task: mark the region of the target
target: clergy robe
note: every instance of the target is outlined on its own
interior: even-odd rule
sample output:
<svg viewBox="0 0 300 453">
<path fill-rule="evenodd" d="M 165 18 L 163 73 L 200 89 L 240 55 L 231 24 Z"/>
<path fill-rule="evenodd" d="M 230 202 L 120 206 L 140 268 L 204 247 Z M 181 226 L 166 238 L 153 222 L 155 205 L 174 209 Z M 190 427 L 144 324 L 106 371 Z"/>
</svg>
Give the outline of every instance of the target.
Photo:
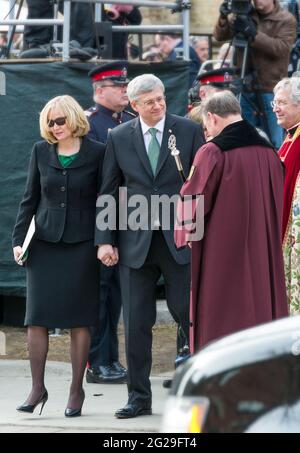
<svg viewBox="0 0 300 453">
<path fill-rule="evenodd" d="M 281 240 L 281 233 L 283 202 L 284 170 L 279 157 L 251 125 L 244 121 L 239 121 L 228 126 L 214 139 L 200 148 L 195 158 L 190 176 L 182 188 L 181 195 L 204 195 L 204 239 L 192 243 L 192 276 L 190 312 L 191 320 L 191 350 L 195 352 L 212 340 L 237 331 L 288 315 L 285 286 Z M 175 231 L 175 240 L 177 247 L 185 246 L 188 242 L 188 236 L 184 228 Z M 182 216 L 182 202 L 178 208 L 179 219 Z"/>
<path fill-rule="evenodd" d="M 284 188 L 284 200 L 283 221 L 282 236 L 283 242 L 286 233 L 289 226 L 289 220 L 291 215 L 291 211 L 294 194 L 295 189 L 300 170 L 300 125 L 288 133 L 286 138 L 279 151 L 279 155 L 281 159 L 284 163 L 286 170 L 286 174 Z"/>
<path fill-rule="evenodd" d="M 289 313 L 293 315 L 300 313 L 300 264 L 299 260 L 300 252 L 300 125 L 289 130 L 286 138 L 279 151 L 279 155 L 285 166 L 286 172 L 284 191 L 283 223 L 282 230 L 283 247 L 285 271 L 285 276 L 286 282 Z"/>
</svg>

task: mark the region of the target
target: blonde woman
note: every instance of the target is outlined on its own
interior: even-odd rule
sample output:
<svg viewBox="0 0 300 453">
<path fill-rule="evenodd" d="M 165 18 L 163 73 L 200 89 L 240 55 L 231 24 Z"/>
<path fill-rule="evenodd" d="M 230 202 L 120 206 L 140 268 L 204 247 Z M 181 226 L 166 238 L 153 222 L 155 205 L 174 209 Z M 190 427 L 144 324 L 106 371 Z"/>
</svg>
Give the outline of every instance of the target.
<svg viewBox="0 0 300 453">
<path fill-rule="evenodd" d="M 20 264 L 21 248 L 33 214 L 35 217 L 36 231 L 29 247 L 28 257 L 26 261 L 27 283 L 27 294 L 25 324 L 28 334 L 28 346 L 32 377 L 32 389 L 26 401 L 17 410 L 31 413 L 41 403 L 41 412 L 48 397 L 44 382 L 44 374 L 48 348 L 48 328 L 70 328 L 71 336 L 71 360 L 73 374 L 65 416 L 72 417 L 81 415 L 81 410 L 84 398 L 82 383 L 90 345 L 89 327 L 93 325 L 98 315 L 99 280 L 96 248 L 93 243 L 95 223 L 95 206 L 101 180 L 101 173 L 105 146 L 87 138 L 89 124 L 81 107 L 71 96 L 57 96 L 47 103 L 40 114 L 40 135 L 46 140 L 37 142 L 33 147 L 26 186 L 24 195 L 20 205 L 13 234 L 13 250 L 15 261 Z"/>
</svg>

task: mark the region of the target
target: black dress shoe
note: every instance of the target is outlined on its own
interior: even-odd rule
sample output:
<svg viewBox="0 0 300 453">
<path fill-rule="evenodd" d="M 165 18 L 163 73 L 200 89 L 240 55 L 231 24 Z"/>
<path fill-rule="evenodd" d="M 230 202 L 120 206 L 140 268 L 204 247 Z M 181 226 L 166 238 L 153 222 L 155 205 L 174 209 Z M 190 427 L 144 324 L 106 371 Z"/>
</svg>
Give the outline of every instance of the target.
<svg viewBox="0 0 300 453">
<path fill-rule="evenodd" d="M 120 419 L 133 418 L 138 416 L 147 415 L 151 415 L 152 411 L 151 407 L 145 407 L 136 403 L 128 403 L 126 406 L 120 409 L 115 412 L 115 417 Z"/>
<path fill-rule="evenodd" d="M 124 376 L 125 377 L 127 377 L 127 371 L 125 367 L 118 361 L 115 361 L 111 363 L 111 367 L 113 370 L 114 371 Z"/>
<path fill-rule="evenodd" d="M 172 385 L 172 379 L 167 379 L 163 381 L 162 386 L 165 388 L 170 389 Z"/>
<path fill-rule="evenodd" d="M 37 48 L 33 48 L 26 50 L 22 51 L 19 56 L 19 57 L 24 59 L 27 58 L 46 58 L 50 56 L 49 52 L 47 49 L 38 47 Z"/>
<path fill-rule="evenodd" d="M 118 372 L 114 370 L 113 370 L 111 366 L 99 366 L 96 368 L 88 368 L 86 372 L 86 382 L 89 383 L 107 383 L 111 384 L 116 383 L 124 383 L 126 379 L 126 374 L 124 377 L 124 373 Z"/>
</svg>

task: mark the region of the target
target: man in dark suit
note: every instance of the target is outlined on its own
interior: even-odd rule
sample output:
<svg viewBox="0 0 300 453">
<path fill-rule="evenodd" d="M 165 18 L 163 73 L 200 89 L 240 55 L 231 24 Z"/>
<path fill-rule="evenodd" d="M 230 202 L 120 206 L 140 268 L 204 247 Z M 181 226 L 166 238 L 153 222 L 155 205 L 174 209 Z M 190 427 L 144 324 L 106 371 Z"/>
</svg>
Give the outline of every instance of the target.
<svg viewBox="0 0 300 453">
<path fill-rule="evenodd" d="M 122 307 L 118 266 L 110 267 L 101 265 L 100 282 L 100 306 L 99 317 L 92 331 L 91 343 L 86 378 L 87 383 L 122 383 L 126 382 L 127 371 L 119 361 L 118 337 L 117 330 Z M 106 144 L 109 130 L 135 117 L 134 113 L 123 111 L 128 104 L 128 98 L 126 93 L 128 81 L 127 75 L 128 61 L 122 60 L 103 64 L 91 70 L 89 74 L 93 83 L 95 105 L 85 112 L 88 118 L 91 128 L 88 137 Z"/>
<path fill-rule="evenodd" d="M 133 109 L 139 113 L 139 117 L 114 129 L 109 134 L 103 172 L 103 182 L 98 203 L 97 225 L 95 239 L 98 248 L 98 257 L 106 266 L 112 266 L 117 263 L 120 253 L 120 274 L 123 303 L 128 374 L 127 378 L 129 398 L 126 406 L 116 412 L 116 418 L 129 418 L 152 413 L 150 376 L 152 359 L 152 330 L 156 317 L 155 289 L 157 281 L 162 273 L 165 281 L 167 304 L 173 316 L 188 336 L 189 323 L 190 254 L 188 249 L 177 250 L 173 239 L 174 231 L 172 215 L 166 214 L 164 206 L 154 208 L 150 205 L 159 196 L 171 197 L 178 195 L 181 187 L 181 180 L 173 157 L 168 147 L 168 142 L 171 135 L 175 136 L 185 173 L 188 174 L 195 153 L 204 142 L 200 127 L 190 120 L 166 113 L 166 107 L 163 83 L 151 73 L 134 78 L 128 85 L 127 93 Z M 121 215 L 119 225 L 115 228 L 113 215 L 117 212 Z M 112 222 L 111 227 L 105 228 L 106 214 Z M 132 207 L 134 203 L 140 204 L 138 216 Z M 113 205 L 110 200 L 115 200 L 117 207 L 116 212 Z M 124 213 L 127 208 L 129 215 L 124 219 Z M 170 220 L 170 225 L 165 226 L 166 220 Z"/>
</svg>

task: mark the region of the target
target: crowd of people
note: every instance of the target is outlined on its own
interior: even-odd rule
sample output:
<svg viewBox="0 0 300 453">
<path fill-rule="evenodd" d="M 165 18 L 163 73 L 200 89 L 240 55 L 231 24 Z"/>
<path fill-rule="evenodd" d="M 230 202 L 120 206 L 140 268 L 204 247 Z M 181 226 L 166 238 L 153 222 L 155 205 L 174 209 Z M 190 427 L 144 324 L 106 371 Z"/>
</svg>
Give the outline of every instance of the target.
<svg viewBox="0 0 300 453">
<path fill-rule="evenodd" d="M 40 132 L 43 139 L 34 145 L 29 166 L 27 182 L 13 232 L 13 254 L 18 265 L 26 263 L 27 293 L 25 325 L 28 331 L 28 346 L 32 377 L 32 389 L 25 402 L 18 407 L 19 411 L 32 413 L 39 404 L 42 410 L 48 398 L 44 377 L 48 348 L 48 328 L 70 328 L 72 377 L 65 416 L 80 417 L 84 400 L 83 382 L 85 370 L 87 383 L 128 383 L 128 402 L 114 414 L 120 419 L 152 414 L 152 397 L 150 379 L 152 359 L 152 331 L 156 318 L 156 284 L 163 275 L 168 308 L 194 354 L 211 341 L 233 332 L 299 312 L 300 289 L 299 247 L 300 205 L 299 173 L 300 167 L 300 77 L 287 78 L 288 59 L 296 32 L 296 20 L 274 0 L 253 0 L 253 10 L 242 27 L 240 18 L 232 18 L 226 1 L 221 4 L 215 35 L 216 39 L 227 39 L 236 29 L 248 40 L 250 51 L 248 74 L 253 73 L 253 61 L 257 64 L 256 84 L 237 99 L 236 70 L 226 67 L 198 73 L 201 64 L 209 58 L 208 41 L 199 37 L 190 49 L 190 82 L 197 100 L 186 118 L 167 113 L 164 83 L 153 74 L 143 74 L 130 80 L 127 60 L 119 60 L 98 66 L 89 73 L 93 87 L 94 105 L 84 112 L 75 99 L 66 95 L 50 99 L 40 114 Z M 157 35 L 156 47 L 172 61 L 182 47 L 181 39 L 172 35 Z M 127 369 L 119 361 L 117 328 L 123 307 Z M 22 245 L 33 216 L 35 216 L 35 232 L 24 260 Z M 153 203 L 157 196 L 170 200 L 175 197 L 178 206 Z M 171 152 L 173 145 L 180 151 L 180 173 Z M 251 96 L 262 98 L 263 104 L 255 103 L 260 114 L 254 116 Z M 259 122 L 262 112 L 268 122 Z M 247 115 L 250 104 L 253 116 Z"/>
</svg>

